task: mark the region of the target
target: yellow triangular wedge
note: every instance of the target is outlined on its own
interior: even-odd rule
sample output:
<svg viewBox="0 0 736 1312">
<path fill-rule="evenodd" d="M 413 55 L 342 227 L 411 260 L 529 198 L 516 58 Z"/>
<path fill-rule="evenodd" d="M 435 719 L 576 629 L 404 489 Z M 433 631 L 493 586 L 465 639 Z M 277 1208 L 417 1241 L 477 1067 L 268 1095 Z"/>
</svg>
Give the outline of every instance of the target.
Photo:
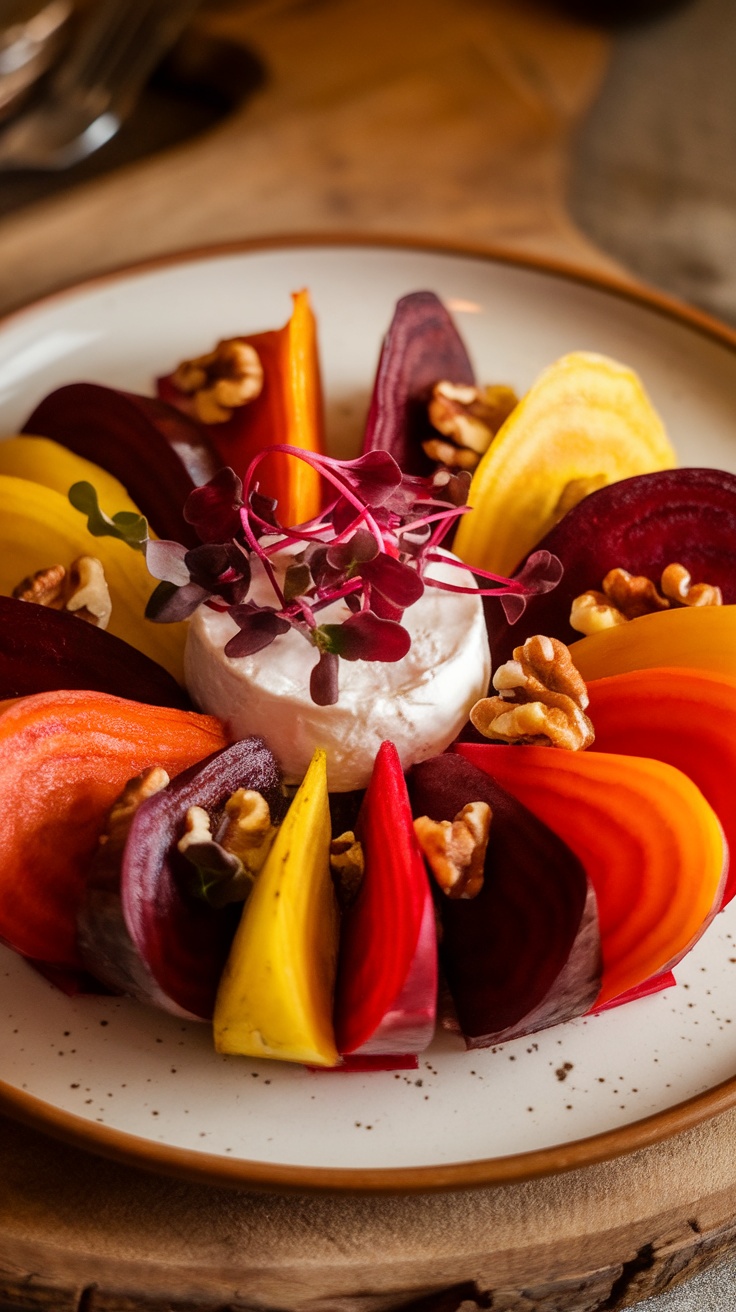
<svg viewBox="0 0 736 1312">
<path fill-rule="evenodd" d="M 330 1066 L 339 1061 L 333 1032 L 332 1011 L 338 940 L 338 914 L 329 865 L 331 833 L 325 752 L 318 750 L 294 799 L 243 912 L 219 988 L 214 1015 L 214 1039 L 217 1052 Z"/>
</svg>

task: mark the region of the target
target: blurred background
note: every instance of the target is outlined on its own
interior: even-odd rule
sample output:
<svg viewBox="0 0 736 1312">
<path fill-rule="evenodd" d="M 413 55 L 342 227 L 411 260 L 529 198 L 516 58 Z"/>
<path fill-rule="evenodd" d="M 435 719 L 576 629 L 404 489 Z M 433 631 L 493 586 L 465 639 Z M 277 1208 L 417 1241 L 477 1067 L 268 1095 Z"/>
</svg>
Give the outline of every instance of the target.
<svg viewBox="0 0 736 1312">
<path fill-rule="evenodd" d="M 736 24 L 734 0 L 361 0 L 14 0 L 1 0 L 0 9 L 0 311 L 84 275 L 166 251 L 221 240 L 309 231 L 379 233 L 508 248 L 641 278 L 736 322 L 736 288 L 730 260 L 734 223 L 736 92 L 732 69 Z"/>
</svg>

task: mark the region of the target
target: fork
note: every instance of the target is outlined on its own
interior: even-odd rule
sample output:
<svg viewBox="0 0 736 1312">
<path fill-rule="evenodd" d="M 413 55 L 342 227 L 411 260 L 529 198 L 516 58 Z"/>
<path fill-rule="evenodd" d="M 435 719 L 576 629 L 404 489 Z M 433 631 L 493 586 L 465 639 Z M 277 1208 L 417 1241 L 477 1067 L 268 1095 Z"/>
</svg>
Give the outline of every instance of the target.
<svg viewBox="0 0 736 1312">
<path fill-rule="evenodd" d="M 133 108 L 143 84 L 161 58 L 174 43 L 201 0 L 98 0 L 85 20 L 68 55 L 53 73 L 40 100 L 0 132 L 0 170 L 62 170 L 82 160 L 113 137 Z"/>
</svg>

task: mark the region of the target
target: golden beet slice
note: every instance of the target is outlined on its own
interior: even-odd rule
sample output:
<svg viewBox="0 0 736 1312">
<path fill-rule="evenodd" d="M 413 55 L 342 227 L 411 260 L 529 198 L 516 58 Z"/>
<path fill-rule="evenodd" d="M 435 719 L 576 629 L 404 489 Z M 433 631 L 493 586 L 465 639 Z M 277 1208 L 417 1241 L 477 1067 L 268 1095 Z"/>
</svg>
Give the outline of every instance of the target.
<svg viewBox="0 0 736 1312">
<path fill-rule="evenodd" d="M 219 1052 L 302 1062 L 312 1065 L 331 1066 L 339 1061 L 331 1020 L 338 945 L 338 915 L 329 862 L 331 831 L 325 753 L 318 749 L 283 823 L 245 907 L 220 984 L 214 1014 L 215 1047 Z"/>
<path fill-rule="evenodd" d="M 677 461 L 663 426 L 635 372 L 607 357 L 579 351 L 565 356 L 543 372 L 500 429 L 473 476 L 469 498 L 473 511 L 460 521 L 453 548 L 468 564 L 507 576 L 575 500 L 593 489 L 631 476 L 673 467 Z"/>
</svg>

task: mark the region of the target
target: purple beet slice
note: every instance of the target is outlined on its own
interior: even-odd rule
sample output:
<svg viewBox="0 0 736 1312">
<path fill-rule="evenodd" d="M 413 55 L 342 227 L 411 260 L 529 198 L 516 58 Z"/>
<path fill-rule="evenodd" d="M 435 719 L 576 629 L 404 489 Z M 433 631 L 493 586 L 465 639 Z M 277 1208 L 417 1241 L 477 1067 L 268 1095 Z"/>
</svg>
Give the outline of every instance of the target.
<svg viewBox="0 0 736 1312">
<path fill-rule="evenodd" d="M 599 590 L 607 571 L 617 567 L 648 577 L 658 584 L 663 569 L 675 561 L 689 570 L 694 582 L 706 582 L 721 587 L 725 604 L 736 603 L 736 475 L 709 468 L 685 468 L 645 474 L 614 483 L 589 495 L 563 517 L 533 550 L 547 550 L 560 558 L 564 568 L 562 580 L 551 592 L 530 597 L 521 618 L 510 626 L 497 599 L 487 598 L 486 609 L 494 667 L 511 657 L 513 649 L 534 634 L 544 634 L 569 644 L 582 636 L 568 624 L 572 600 L 587 590 Z"/>
<path fill-rule="evenodd" d="M 427 417 L 427 407 L 434 384 L 444 378 L 456 383 L 474 385 L 474 371 L 465 347 L 450 315 L 434 292 L 420 291 L 405 296 L 399 300 L 382 347 L 368 415 L 363 451 L 384 450 L 394 457 L 405 474 L 424 475 L 433 472 L 434 464 L 423 452 L 421 442 L 436 434 Z"/>
<path fill-rule="evenodd" d="M 188 695 L 163 667 L 121 639 L 70 614 L 10 597 L 0 596 L 0 700 L 65 689 L 81 689 L 104 692 L 153 705 L 192 709 Z"/>
<path fill-rule="evenodd" d="M 231 906 L 216 910 L 187 891 L 188 861 L 176 850 L 189 806 L 203 806 L 213 822 L 234 790 L 243 787 L 259 791 L 268 802 L 273 820 L 280 821 L 286 809 L 281 773 L 273 755 L 260 738 L 248 738 L 215 753 L 178 775 L 170 785 L 141 805 L 130 828 L 119 874 L 106 870 L 90 881 L 79 921 L 79 946 L 88 969 L 107 986 L 178 1015 L 206 1020 L 212 1016 L 217 988 L 242 908 Z"/>
<path fill-rule="evenodd" d="M 437 896 L 442 925 L 441 958 L 458 1020 L 468 1048 L 485 1047 L 543 1029 L 587 1012 L 599 994 L 601 973 L 600 941 L 595 897 L 581 862 L 557 836 L 478 768 L 448 752 L 413 767 L 408 780 L 413 812 L 437 820 L 452 820 L 462 807 L 473 801 L 487 801 L 493 812 L 482 890 L 473 900 Z"/>
<path fill-rule="evenodd" d="M 191 490 L 211 480 L 221 464 L 201 425 L 164 401 L 90 383 L 65 385 L 49 394 L 30 415 L 22 430 L 26 435 L 46 437 L 104 468 L 123 484 L 158 536 L 178 541 L 192 547 L 200 544 L 194 529 L 183 519 L 182 508 Z"/>
</svg>

